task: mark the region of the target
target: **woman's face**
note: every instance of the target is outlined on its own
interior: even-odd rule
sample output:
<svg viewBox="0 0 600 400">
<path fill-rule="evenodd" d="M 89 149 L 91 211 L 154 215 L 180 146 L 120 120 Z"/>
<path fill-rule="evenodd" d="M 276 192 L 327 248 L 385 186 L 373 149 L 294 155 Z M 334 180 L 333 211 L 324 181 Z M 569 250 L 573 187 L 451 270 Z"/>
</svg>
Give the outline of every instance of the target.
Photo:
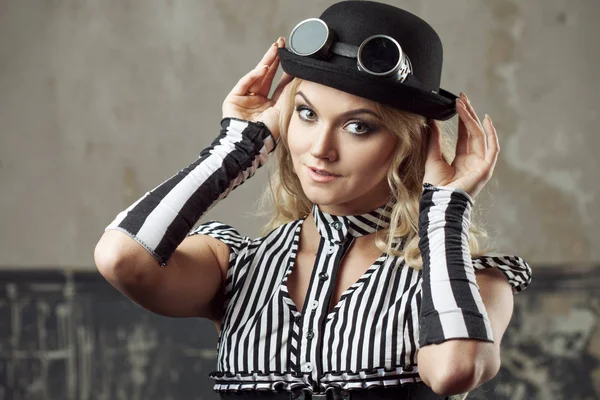
<svg viewBox="0 0 600 400">
<path fill-rule="evenodd" d="M 386 203 L 389 198 L 389 188 L 386 177 L 396 149 L 397 138 L 383 125 L 374 102 L 332 88 L 308 81 L 302 81 L 298 87 L 294 100 L 294 109 L 288 129 L 287 138 L 295 172 L 299 178 L 304 192 L 310 201 L 319 205 L 322 211 L 336 215 L 354 215 L 368 212 Z"/>
</svg>

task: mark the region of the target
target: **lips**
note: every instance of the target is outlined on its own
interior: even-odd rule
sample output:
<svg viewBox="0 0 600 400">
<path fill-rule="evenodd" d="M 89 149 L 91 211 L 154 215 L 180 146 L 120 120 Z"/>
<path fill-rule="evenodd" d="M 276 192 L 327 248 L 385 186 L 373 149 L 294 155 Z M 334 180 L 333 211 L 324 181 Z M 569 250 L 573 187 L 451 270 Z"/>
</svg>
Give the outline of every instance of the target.
<svg viewBox="0 0 600 400">
<path fill-rule="evenodd" d="M 341 176 L 325 169 L 317 168 L 309 166 L 306 166 L 311 170 L 315 173 L 315 174 L 323 176 L 335 176 L 333 177 Z"/>
<path fill-rule="evenodd" d="M 312 181 L 321 184 L 331 182 L 336 180 L 341 176 L 335 174 L 332 172 L 327 170 L 315 168 L 307 166 L 308 174 Z"/>
<path fill-rule="evenodd" d="M 341 175 L 334 174 L 334 173 L 327 170 L 315 168 L 309 166 L 308 168 L 312 170 L 315 173 L 322 176 L 338 177 Z"/>
</svg>

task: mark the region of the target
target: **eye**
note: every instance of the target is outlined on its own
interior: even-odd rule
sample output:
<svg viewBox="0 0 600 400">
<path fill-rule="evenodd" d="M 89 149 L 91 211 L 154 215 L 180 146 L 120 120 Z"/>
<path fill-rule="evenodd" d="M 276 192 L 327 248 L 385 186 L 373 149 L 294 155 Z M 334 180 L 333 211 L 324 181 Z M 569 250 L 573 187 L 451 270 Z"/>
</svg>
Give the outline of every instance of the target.
<svg viewBox="0 0 600 400">
<path fill-rule="evenodd" d="M 356 135 L 363 135 L 371 132 L 375 129 L 369 125 L 365 123 L 361 122 L 352 122 L 346 125 L 346 129 L 350 131 L 351 134 Z"/>
<path fill-rule="evenodd" d="M 296 106 L 296 111 L 301 119 L 305 121 L 313 121 L 317 119 L 316 113 L 311 109 L 309 107 L 303 106 Z"/>
</svg>

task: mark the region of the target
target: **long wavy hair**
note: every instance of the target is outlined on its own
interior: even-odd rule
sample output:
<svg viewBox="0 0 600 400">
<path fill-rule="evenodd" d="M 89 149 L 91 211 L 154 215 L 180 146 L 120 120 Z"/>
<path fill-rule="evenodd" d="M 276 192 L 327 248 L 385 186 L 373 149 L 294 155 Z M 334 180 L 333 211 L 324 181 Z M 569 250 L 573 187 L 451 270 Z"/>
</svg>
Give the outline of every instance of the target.
<svg viewBox="0 0 600 400">
<path fill-rule="evenodd" d="M 439 123 L 442 140 L 442 153 L 447 162 L 453 158 L 453 150 L 450 127 L 447 123 L 429 122 L 423 117 L 376 103 L 377 110 L 382 119 L 382 123 L 397 137 L 396 151 L 387 175 L 387 179 L 390 191 L 391 219 L 389 227 L 377 232 L 376 244 L 379 249 L 387 254 L 403 257 L 407 265 L 418 269 L 422 268 L 422 259 L 418 245 L 419 241 L 418 230 L 419 205 L 422 189 L 430 130 L 428 123 Z M 270 215 L 270 219 L 264 228 L 265 233 L 270 231 L 286 223 L 308 216 L 312 210 L 313 204 L 306 196 L 294 171 L 291 156 L 287 142 L 287 129 L 294 111 L 293 98 L 302 80 L 296 78 L 290 84 L 289 97 L 284 99 L 285 109 L 281 111 L 280 128 L 281 136 L 275 154 L 276 162 L 271 164 L 273 169 L 269 177 L 269 190 L 265 191 L 261 203 L 264 214 Z M 482 241 L 488 238 L 485 232 L 472 223 L 470 227 L 469 245 L 472 255 L 480 255 Z"/>
</svg>

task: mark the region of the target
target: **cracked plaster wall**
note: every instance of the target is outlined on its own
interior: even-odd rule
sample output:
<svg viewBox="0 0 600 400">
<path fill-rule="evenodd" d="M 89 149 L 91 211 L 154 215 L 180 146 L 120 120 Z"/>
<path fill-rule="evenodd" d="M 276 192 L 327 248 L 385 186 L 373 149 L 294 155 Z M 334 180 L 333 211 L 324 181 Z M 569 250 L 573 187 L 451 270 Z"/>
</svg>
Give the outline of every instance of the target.
<svg viewBox="0 0 600 400">
<path fill-rule="evenodd" d="M 156 1 L 20 1 L 0 1 L 0 265 L 8 267 L 58 266 L 91 268 L 93 248 L 104 228 L 120 210 L 191 161 L 218 134 L 221 101 L 240 76 L 253 67 L 267 47 L 303 18 L 316 16 L 333 1 L 288 2 L 271 0 Z M 422 16 L 440 32 L 445 50 L 444 89 L 467 92 L 480 114 L 489 113 L 499 131 L 502 149 L 493 181 L 481 198 L 482 216 L 499 249 L 525 257 L 532 265 L 600 262 L 600 215 L 594 206 L 599 197 L 597 150 L 599 146 L 597 94 L 600 86 L 595 74 L 600 66 L 600 4 L 595 0 L 475 1 L 407 0 L 390 1 Z M 266 168 L 215 208 L 204 218 L 224 220 L 248 235 L 257 235 L 260 225 L 251 213 L 266 181 Z"/>
</svg>

